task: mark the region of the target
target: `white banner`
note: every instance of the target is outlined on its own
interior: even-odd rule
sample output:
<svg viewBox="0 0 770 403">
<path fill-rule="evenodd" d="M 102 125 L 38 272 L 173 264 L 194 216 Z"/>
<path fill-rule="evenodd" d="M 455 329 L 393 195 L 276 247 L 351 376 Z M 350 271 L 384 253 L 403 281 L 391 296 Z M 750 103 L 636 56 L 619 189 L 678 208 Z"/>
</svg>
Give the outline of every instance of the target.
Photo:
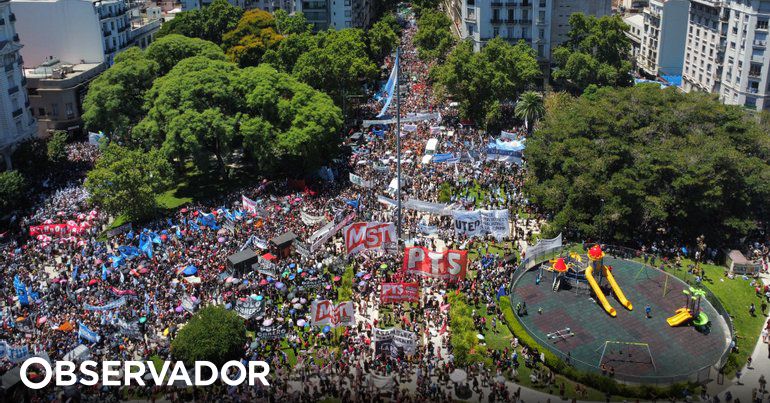
<svg viewBox="0 0 770 403">
<path fill-rule="evenodd" d="M 506 208 L 502 210 L 480 210 L 481 216 L 481 223 L 483 232 L 492 234 L 496 239 L 501 239 L 510 235 L 509 211 Z"/>
<path fill-rule="evenodd" d="M 326 242 L 340 230 L 354 219 L 356 215 L 356 211 L 352 211 L 349 215 L 345 217 L 338 223 L 329 231 L 328 231 L 311 245 L 310 252 L 313 253 L 320 249 L 321 246 Z"/>
<path fill-rule="evenodd" d="M 249 198 L 244 195 L 242 195 L 242 205 L 244 209 L 244 210 L 248 211 L 252 213 L 256 213 L 257 203 L 253 200 Z"/>
<path fill-rule="evenodd" d="M 536 245 L 528 247 L 525 251 L 525 257 L 537 256 L 543 252 L 551 249 L 561 247 L 562 245 L 562 234 L 560 233 L 557 237 L 550 239 L 542 239 L 538 241 Z"/>
<path fill-rule="evenodd" d="M 482 234 L 481 219 L 481 213 L 478 211 L 462 211 L 456 210 L 452 212 L 455 231 L 457 237 L 461 236 L 474 237 Z"/>
<path fill-rule="evenodd" d="M 349 175 L 350 182 L 358 186 L 359 186 L 367 188 L 372 188 L 373 184 L 369 181 L 365 180 L 361 177 L 357 175 L 356 175 L 351 172 Z"/>
<path fill-rule="evenodd" d="M 300 215 L 302 220 L 305 225 L 312 226 L 316 225 L 323 222 L 326 222 L 326 218 L 323 216 L 317 216 L 311 215 L 304 211 L 301 211 Z"/>
<path fill-rule="evenodd" d="M 422 201 L 415 199 L 410 199 L 403 203 L 403 207 L 407 209 L 419 211 L 428 213 L 436 215 L 451 215 L 452 213 L 449 205 L 442 203 L 435 203 Z"/>
<path fill-rule="evenodd" d="M 391 198 L 385 197 L 387 196 L 378 195 L 377 198 L 378 202 L 388 205 L 393 206 L 397 206 L 397 201 Z"/>
<path fill-rule="evenodd" d="M 337 304 L 329 300 L 313 300 L 311 310 L 311 326 L 329 326 L 333 328 L 343 326 L 355 326 L 355 310 L 352 302 L 348 301 Z"/>
<path fill-rule="evenodd" d="M 334 222 L 329 222 L 321 228 L 313 233 L 308 240 L 308 243 L 312 244 L 313 243 L 317 240 L 324 236 L 327 233 L 334 227 Z"/>
<path fill-rule="evenodd" d="M 396 227 L 394 223 L 366 222 L 359 222 L 346 226 L 343 231 L 343 234 L 348 255 L 358 253 L 364 250 L 375 249 L 384 249 L 397 242 Z"/>
</svg>

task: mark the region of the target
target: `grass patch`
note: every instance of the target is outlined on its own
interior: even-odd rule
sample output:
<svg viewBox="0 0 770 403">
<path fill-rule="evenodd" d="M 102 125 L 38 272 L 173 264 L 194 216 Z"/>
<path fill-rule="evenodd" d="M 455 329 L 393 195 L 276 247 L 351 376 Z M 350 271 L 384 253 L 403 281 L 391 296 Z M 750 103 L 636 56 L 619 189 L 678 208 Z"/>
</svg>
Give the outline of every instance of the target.
<svg viewBox="0 0 770 403">
<path fill-rule="evenodd" d="M 177 178 L 175 187 L 157 195 L 156 200 L 160 208 L 167 210 L 174 210 L 185 204 L 197 201 L 204 201 L 238 188 L 247 183 L 252 183 L 258 179 L 253 169 L 241 169 L 233 170 L 231 175 L 225 176 L 214 168 L 202 171 L 194 166 L 190 161 L 185 166 L 184 174 Z"/>
</svg>

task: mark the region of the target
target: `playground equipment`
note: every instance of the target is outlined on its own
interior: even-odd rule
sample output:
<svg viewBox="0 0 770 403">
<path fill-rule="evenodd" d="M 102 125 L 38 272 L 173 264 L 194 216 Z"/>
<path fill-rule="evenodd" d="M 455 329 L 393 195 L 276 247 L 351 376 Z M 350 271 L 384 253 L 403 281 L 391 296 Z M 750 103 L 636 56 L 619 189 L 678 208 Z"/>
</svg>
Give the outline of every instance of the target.
<svg viewBox="0 0 770 403">
<path fill-rule="evenodd" d="M 617 314 L 616 310 L 611 306 L 606 297 L 599 284 L 593 276 L 594 271 L 599 272 L 601 276 L 606 279 L 615 295 L 620 303 L 629 310 L 633 310 L 633 305 L 627 299 L 612 275 L 611 269 L 603 264 L 604 253 L 601 249 L 599 245 L 594 245 L 588 252 L 589 264 L 585 271 L 585 276 L 603 308 L 614 318 Z"/>
<path fill-rule="evenodd" d="M 569 337 L 574 337 L 575 333 L 568 327 L 563 329 L 552 332 L 547 334 L 547 338 L 555 343 L 559 341 L 565 341 Z"/>
<path fill-rule="evenodd" d="M 651 365 L 654 371 L 657 371 L 648 343 L 635 342 L 615 341 L 606 340 L 604 344 L 599 346 L 596 350 L 597 352 L 600 348 L 602 351 L 599 361 L 599 366 L 604 363 L 623 363 L 644 364 Z M 607 347 L 610 347 L 609 352 Z"/>
<path fill-rule="evenodd" d="M 679 326 L 685 324 L 692 323 L 696 328 L 700 329 L 708 325 L 709 319 L 707 315 L 700 310 L 701 299 L 705 296 L 705 291 L 691 286 L 688 290 L 683 290 L 683 294 L 685 295 L 685 307 L 677 309 L 674 316 L 667 318 L 667 323 L 672 327 Z"/>
</svg>

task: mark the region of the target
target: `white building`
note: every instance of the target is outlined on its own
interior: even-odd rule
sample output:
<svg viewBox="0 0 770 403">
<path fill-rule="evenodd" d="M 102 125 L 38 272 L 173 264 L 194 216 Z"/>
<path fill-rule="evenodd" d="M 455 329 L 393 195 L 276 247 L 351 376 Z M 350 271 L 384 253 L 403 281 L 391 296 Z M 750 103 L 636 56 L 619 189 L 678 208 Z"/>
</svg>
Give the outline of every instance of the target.
<svg viewBox="0 0 770 403">
<path fill-rule="evenodd" d="M 11 155 L 16 145 L 21 142 L 34 136 L 36 132 L 36 123 L 29 110 L 29 101 L 27 93 L 26 81 L 22 71 L 23 59 L 19 52 L 22 47 L 20 43 L 20 36 L 15 32 L 16 16 L 11 11 L 11 3 L 7 0 L 1 0 L 0 5 L 0 52 L 4 66 L 4 73 L 0 81 L 0 152 L 3 157 L 6 169 L 11 169 Z"/>
<path fill-rule="evenodd" d="M 645 74 L 655 77 L 665 75 L 682 75 L 682 68 L 684 56 L 689 8 L 689 0 L 650 0 L 649 5 L 643 9 L 644 25 L 641 41 L 641 46 L 637 60 L 637 65 Z"/>
<path fill-rule="evenodd" d="M 541 60 L 548 60 L 553 49 L 565 41 L 570 28 L 568 20 L 570 15 L 578 12 L 599 17 L 611 14 L 611 0 L 605 0 L 446 0 L 445 8 L 453 22 L 453 29 L 463 39 L 473 40 L 475 50 L 479 50 L 486 42 L 495 37 L 501 37 L 513 43 L 523 40 L 533 47 Z"/>
<path fill-rule="evenodd" d="M 135 43 L 135 37 L 142 37 L 142 43 L 146 44 L 160 27 L 160 14 L 153 20 L 146 18 L 142 12 L 145 4 L 136 2 L 130 4 L 124 0 L 11 0 L 18 19 L 17 29 L 24 39 L 24 47 L 22 54 L 29 66 L 37 66 L 55 57 L 65 63 L 77 64 L 106 62 L 110 66 L 116 54 Z"/>
<path fill-rule="evenodd" d="M 645 17 L 641 14 L 630 14 L 623 17 L 623 21 L 629 26 L 629 28 L 626 34 L 630 41 L 632 46 L 632 57 L 634 61 L 638 60 L 640 56 L 641 46 L 643 38 L 644 28 L 644 21 Z"/>
<path fill-rule="evenodd" d="M 316 30 L 330 29 L 361 28 L 367 27 L 371 24 L 371 19 L 373 0 L 296 0 L 293 10 L 303 12 L 309 23 L 312 23 Z"/>
<path fill-rule="evenodd" d="M 770 110 L 770 52 L 767 47 L 768 35 L 768 23 L 770 19 L 770 0 L 730 0 L 721 2 L 708 0 L 691 0 L 682 87 L 686 91 L 700 90 L 719 94 L 720 99 L 727 104 L 741 105 L 751 109 L 762 110 Z"/>
</svg>

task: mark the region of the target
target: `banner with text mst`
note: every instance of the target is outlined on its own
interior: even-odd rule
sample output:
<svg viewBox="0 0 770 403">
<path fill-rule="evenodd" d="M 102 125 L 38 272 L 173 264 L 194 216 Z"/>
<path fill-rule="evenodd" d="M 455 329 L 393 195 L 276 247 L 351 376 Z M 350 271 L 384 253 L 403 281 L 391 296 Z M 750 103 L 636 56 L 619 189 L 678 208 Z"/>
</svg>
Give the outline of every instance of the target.
<svg viewBox="0 0 770 403">
<path fill-rule="evenodd" d="M 311 308 L 311 326 L 329 326 L 333 328 L 343 326 L 355 326 L 355 310 L 352 302 L 348 301 L 337 304 L 329 300 L 313 300 Z"/>
<path fill-rule="evenodd" d="M 398 283 L 382 283 L 381 298 L 381 303 L 419 302 L 419 283 L 412 283 L 400 282 Z"/>
<path fill-rule="evenodd" d="M 367 249 L 384 249 L 391 245 L 396 243 L 397 239 L 395 224 L 391 223 L 369 222 L 357 222 L 345 227 L 343 233 L 346 247 L 348 255 L 355 254 Z"/>
<path fill-rule="evenodd" d="M 453 250 L 449 250 L 442 252 L 429 251 L 426 247 L 406 247 L 403 263 L 403 271 L 405 272 L 427 277 L 446 279 L 452 282 L 466 278 L 466 273 L 468 260 L 467 257 L 467 251 Z"/>
</svg>

